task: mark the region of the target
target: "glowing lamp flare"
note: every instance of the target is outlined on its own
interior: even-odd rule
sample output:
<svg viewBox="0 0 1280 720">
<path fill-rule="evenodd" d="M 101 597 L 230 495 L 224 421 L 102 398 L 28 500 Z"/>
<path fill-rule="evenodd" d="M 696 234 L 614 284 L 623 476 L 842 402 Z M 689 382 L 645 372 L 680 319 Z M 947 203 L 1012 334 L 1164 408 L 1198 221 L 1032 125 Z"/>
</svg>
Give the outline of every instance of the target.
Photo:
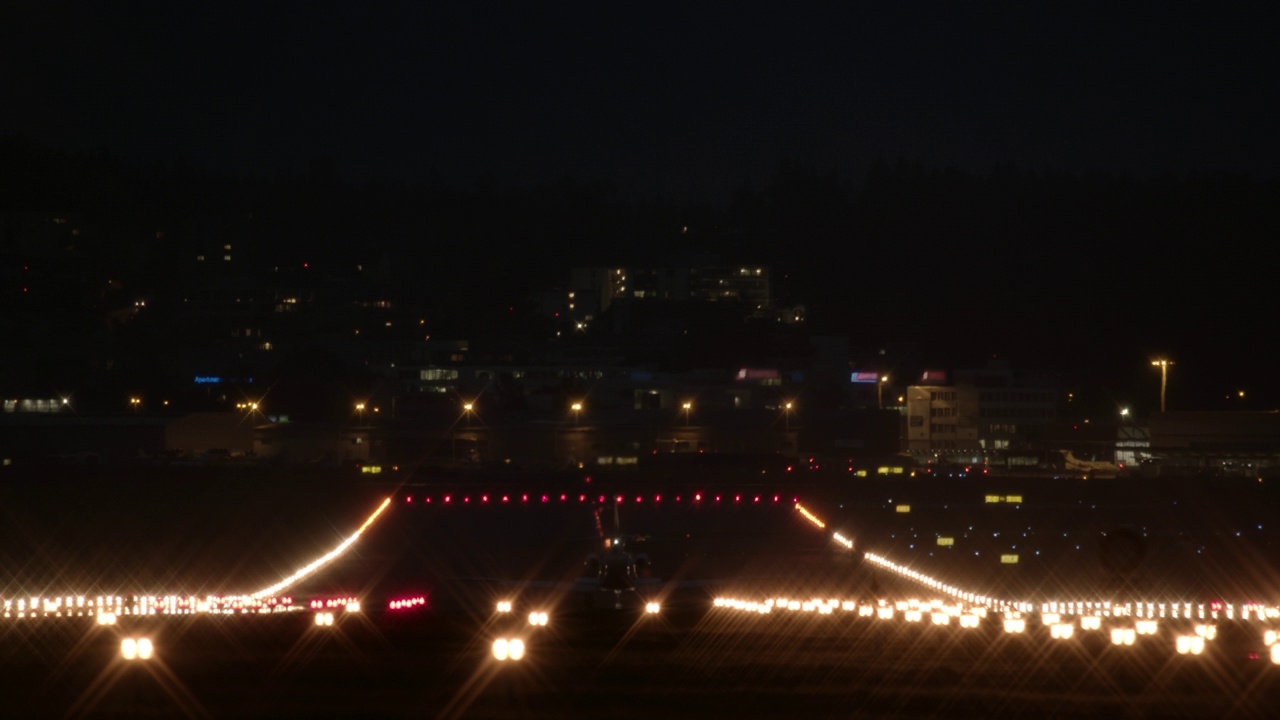
<svg viewBox="0 0 1280 720">
<path fill-rule="evenodd" d="M 492 654 L 495 659 L 499 661 L 520 661 L 525 655 L 525 645 L 522 639 L 516 638 L 497 638 L 492 645 Z"/>
<path fill-rule="evenodd" d="M 148 660 L 153 656 L 154 648 L 152 641 L 148 638 L 134 638 L 131 637 L 122 639 L 121 646 L 121 654 L 122 658 L 128 661 L 139 660 Z"/>
<path fill-rule="evenodd" d="M 825 529 L 826 525 L 825 523 L 806 508 L 797 502 L 795 505 L 796 510 L 807 520 L 820 529 Z"/>
<path fill-rule="evenodd" d="M 249 598 L 256 599 L 272 596 L 289 587 L 308 576 L 345 552 L 377 519 L 391 503 L 391 498 L 387 497 L 354 533 L 332 550 L 275 584 L 251 594 Z"/>
</svg>

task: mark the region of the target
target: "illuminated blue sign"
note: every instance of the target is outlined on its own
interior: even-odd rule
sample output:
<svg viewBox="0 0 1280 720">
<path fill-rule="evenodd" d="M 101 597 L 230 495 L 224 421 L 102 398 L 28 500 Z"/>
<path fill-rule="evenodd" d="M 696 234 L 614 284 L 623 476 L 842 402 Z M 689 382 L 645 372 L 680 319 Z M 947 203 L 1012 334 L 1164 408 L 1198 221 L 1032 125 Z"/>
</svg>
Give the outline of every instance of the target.
<svg viewBox="0 0 1280 720">
<path fill-rule="evenodd" d="M 194 381 L 197 384 L 219 384 L 223 382 L 223 378 L 216 376 L 195 376 Z"/>
</svg>

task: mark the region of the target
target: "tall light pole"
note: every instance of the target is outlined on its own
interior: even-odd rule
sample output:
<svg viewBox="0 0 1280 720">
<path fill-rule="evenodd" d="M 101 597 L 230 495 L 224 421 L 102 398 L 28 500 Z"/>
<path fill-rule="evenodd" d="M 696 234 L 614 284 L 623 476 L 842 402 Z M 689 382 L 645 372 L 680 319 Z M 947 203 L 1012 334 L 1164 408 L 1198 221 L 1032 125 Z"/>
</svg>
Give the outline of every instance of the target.
<svg viewBox="0 0 1280 720">
<path fill-rule="evenodd" d="M 1158 359 L 1151 362 L 1152 366 L 1156 366 L 1160 368 L 1161 374 L 1160 401 L 1160 410 L 1163 414 L 1166 409 L 1167 370 L 1168 366 L 1174 363 L 1166 359 Z"/>
<path fill-rule="evenodd" d="M 687 428 L 690 423 L 690 417 L 692 406 L 692 402 L 686 401 L 682 403 L 682 409 L 685 415 L 685 424 Z"/>
<path fill-rule="evenodd" d="M 883 409 L 882 395 L 884 386 L 890 379 L 888 375 L 884 375 L 879 378 L 879 382 L 877 384 L 877 391 L 878 409 Z"/>
<path fill-rule="evenodd" d="M 463 404 L 463 408 L 466 421 L 466 426 L 469 428 L 471 425 L 471 417 L 474 407 L 473 403 L 469 402 Z"/>
<path fill-rule="evenodd" d="M 789 432 L 789 424 L 790 418 L 793 408 L 793 402 L 787 401 L 784 406 L 784 429 Z"/>
<path fill-rule="evenodd" d="M 580 414 L 583 408 L 583 404 L 580 402 L 575 402 L 571 404 L 570 408 L 574 415 L 574 426 L 577 427 L 579 423 Z"/>
<path fill-rule="evenodd" d="M 355 404 L 355 409 L 358 414 L 358 423 L 362 425 L 363 423 L 363 414 L 366 407 L 365 403 L 362 402 Z"/>
</svg>

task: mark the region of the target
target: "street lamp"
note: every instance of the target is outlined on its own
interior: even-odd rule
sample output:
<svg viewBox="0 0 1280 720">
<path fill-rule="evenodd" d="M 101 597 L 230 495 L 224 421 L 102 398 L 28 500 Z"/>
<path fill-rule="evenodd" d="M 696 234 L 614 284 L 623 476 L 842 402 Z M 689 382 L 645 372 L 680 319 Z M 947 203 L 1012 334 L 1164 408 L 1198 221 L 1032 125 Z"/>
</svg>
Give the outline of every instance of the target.
<svg viewBox="0 0 1280 720">
<path fill-rule="evenodd" d="M 784 406 L 784 429 L 789 431 L 789 422 L 793 407 L 793 401 L 787 401 Z"/>
<path fill-rule="evenodd" d="M 1161 413 L 1165 413 L 1166 407 L 1167 368 L 1174 363 L 1166 359 L 1158 359 L 1151 362 L 1152 366 L 1156 366 L 1160 368 L 1161 372 L 1160 405 L 1160 409 Z"/>
<path fill-rule="evenodd" d="M 688 401 L 683 402 L 681 407 L 684 412 L 685 416 L 685 420 L 686 428 L 690 423 L 690 417 L 692 406 L 692 402 Z"/>
<path fill-rule="evenodd" d="M 574 423 L 575 427 L 578 425 L 580 414 L 583 408 L 583 404 L 580 402 L 575 402 L 571 404 L 570 408 L 574 415 Z"/>
<path fill-rule="evenodd" d="M 142 401 L 140 397 L 136 396 L 129 397 L 129 403 L 131 408 L 135 413 L 139 409 Z"/>
<path fill-rule="evenodd" d="M 463 408 L 467 427 L 470 427 L 471 423 L 471 417 L 474 407 L 473 403 L 469 402 L 463 404 Z"/>
<path fill-rule="evenodd" d="M 363 413 L 366 407 L 365 403 L 361 402 L 355 404 L 355 409 L 358 414 L 358 422 L 363 425 Z"/>
<path fill-rule="evenodd" d="M 884 375 L 879 378 L 879 382 L 877 384 L 877 392 L 878 408 L 883 409 L 882 395 L 884 386 L 890 379 L 888 375 Z"/>
</svg>

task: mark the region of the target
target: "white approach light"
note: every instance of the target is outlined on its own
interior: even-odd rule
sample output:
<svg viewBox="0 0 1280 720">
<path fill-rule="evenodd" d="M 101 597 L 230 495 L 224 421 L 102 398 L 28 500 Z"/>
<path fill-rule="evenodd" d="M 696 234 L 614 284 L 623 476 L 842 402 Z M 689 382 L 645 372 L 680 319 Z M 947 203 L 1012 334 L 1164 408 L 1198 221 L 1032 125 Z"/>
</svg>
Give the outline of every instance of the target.
<svg viewBox="0 0 1280 720">
<path fill-rule="evenodd" d="M 1113 628 L 1110 634 L 1112 645 L 1118 645 L 1132 646 L 1135 642 L 1137 633 L 1134 628 Z"/>
<path fill-rule="evenodd" d="M 525 645 L 522 639 L 516 638 L 497 638 L 492 645 L 492 654 L 495 659 L 499 661 L 504 661 L 508 660 L 517 661 L 521 660 L 525 654 Z"/>
<path fill-rule="evenodd" d="M 135 638 L 129 637 L 123 639 L 121 643 L 121 655 L 123 659 L 128 661 L 139 660 L 148 660 L 153 656 L 154 648 L 152 641 L 148 638 Z"/>
<path fill-rule="evenodd" d="M 1187 655 L 1185 654 L 1199 655 L 1203 653 L 1205 641 L 1203 637 L 1196 635 L 1179 636 L 1176 640 L 1176 649 L 1179 654 Z"/>
<path fill-rule="evenodd" d="M 645 610 L 646 614 L 658 614 L 660 611 L 660 604 L 657 602 L 652 602 L 646 602 Z"/>
<path fill-rule="evenodd" d="M 549 618 L 548 613 L 535 611 L 530 613 L 528 619 L 529 624 L 533 626 L 547 626 Z"/>
<path fill-rule="evenodd" d="M 512 601 L 499 601 L 496 606 L 496 612 L 501 613 L 510 613 L 512 610 Z"/>
<path fill-rule="evenodd" d="M 1025 632 L 1025 619 L 1021 618 L 1006 618 L 1003 622 L 1004 632 L 1011 634 L 1019 634 Z"/>
</svg>

